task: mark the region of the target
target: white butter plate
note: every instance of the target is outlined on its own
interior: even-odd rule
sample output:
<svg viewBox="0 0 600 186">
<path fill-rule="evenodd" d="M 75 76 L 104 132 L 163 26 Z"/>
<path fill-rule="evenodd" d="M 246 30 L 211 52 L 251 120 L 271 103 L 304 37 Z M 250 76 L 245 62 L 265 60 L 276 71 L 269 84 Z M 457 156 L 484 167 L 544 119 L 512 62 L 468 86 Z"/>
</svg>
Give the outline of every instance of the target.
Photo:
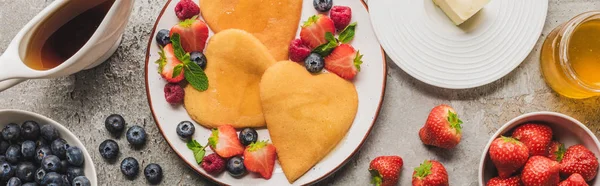
<svg viewBox="0 0 600 186">
<path fill-rule="evenodd" d="M 461 89 L 477 87 L 493 82 L 506 75 L 518 66 L 529 54 L 538 40 L 544 25 L 548 7 L 548 0 L 492 0 L 479 12 L 460 26 L 456 26 L 432 0 L 370 0 L 369 4 L 371 19 L 377 37 L 387 54 L 400 68 L 413 77 L 425 83 L 439 87 L 453 89 Z"/>
</svg>

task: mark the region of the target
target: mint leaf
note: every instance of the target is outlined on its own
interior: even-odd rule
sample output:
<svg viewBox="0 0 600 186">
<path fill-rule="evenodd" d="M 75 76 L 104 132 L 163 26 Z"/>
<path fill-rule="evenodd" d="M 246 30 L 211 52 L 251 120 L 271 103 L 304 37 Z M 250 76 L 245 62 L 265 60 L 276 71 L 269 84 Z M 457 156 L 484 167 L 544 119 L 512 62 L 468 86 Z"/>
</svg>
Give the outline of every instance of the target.
<svg viewBox="0 0 600 186">
<path fill-rule="evenodd" d="M 191 140 L 186 144 L 188 148 L 188 149 L 192 150 L 195 159 L 198 164 L 200 164 L 203 160 L 205 153 L 205 147 L 204 147 L 201 145 L 195 140 Z"/>
<path fill-rule="evenodd" d="M 182 47 L 181 44 L 180 40 L 180 36 L 178 33 L 174 33 L 171 37 L 170 39 L 172 44 L 172 46 L 174 50 L 174 54 L 178 60 L 182 61 L 183 63 L 183 59 L 186 54 L 186 53 Z"/>
<path fill-rule="evenodd" d="M 339 35 L 339 40 L 340 42 L 345 44 L 350 42 L 354 37 L 355 33 L 355 30 L 357 23 L 355 22 L 347 26 Z"/>
<path fill-rule="evenodd" d="M 335 42 L 337 41 L 333 34 L 334 33 L 328 32 L 326 32 L 325 37 L 325 39 L 329 42 Z"/>
<path fill-rule="evenodd" d="M 189 149 L 193 151 L 198 150 L 196 149 L 201 149 L 203 148 L 202 145 L 201 145 L 195 140 L 191 140 L 189 141 L 188 141 L 186 145 L 188 148 Z"/>
<path fill-rule="evenodd" d="M 203 91 L 207 90 L 208 88 L 208 79 L 202 68 L 195 63 L 191 62 L 184 62 L 185 66 L 185 70 L 184 74 L 185 78 L 191 86 L 198 90 Z"/>
<path fill-rule="evenodd" d="M 194 152 L 194 157 L 196 161 L 198 164 L 202 163 L 203 159 L 205 155 L 205 151 L 204 149 L 200 149 L 200 150 Z"/>
<path fill-rule="evenodd" d="M 333 41 L 335 42 L 329 42 L 321 45 L 312 50 L 313 53 L 317 53 L 321 55 L 322 57 L 326 57 L 328 55 L 338 46 L 337 42 Z"/>
<path fill-rule="evenodd" d="M 178 65 L 174 67 L 174 72 L 173 70 L 172 78 L 174 78 L 180 75 L 183 69 L 181 68 L 183 68 L 183 64 L 178 64 Z"/>
</svg>

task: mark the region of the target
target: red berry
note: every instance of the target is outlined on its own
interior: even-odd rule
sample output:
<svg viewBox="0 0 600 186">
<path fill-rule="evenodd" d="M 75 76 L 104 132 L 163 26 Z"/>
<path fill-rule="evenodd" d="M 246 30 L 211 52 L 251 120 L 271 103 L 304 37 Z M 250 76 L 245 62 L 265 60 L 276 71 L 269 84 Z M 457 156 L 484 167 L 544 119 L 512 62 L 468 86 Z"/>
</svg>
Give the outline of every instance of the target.
<svg viewBox="0 0 600 186">
<path fill-rule="evenodd" d="M 215 153 L 213 153 L 203 158 L 201 165 L 204 170 L 210 174 L 216 175 L 224 171 L 225 169 L 225 160 Z"/>
<path fill-rule="evenodd" d="M 257 173 L 261 175 L 264 179 L 270 179 L 272 175 L 274 168 L 276 157 L 276 150 L 274 145 L 266 143 L 268 141 L 259 141 L 251 143 L 245 150 L 243 154 L 244 158 L 244 165 L 248 171 Z"/>
<path fill-rule="evenodd" d="M 524 144 L 517 140 L 513 138 L 501 136 L 493 141 L 490 146 L 489 150 L 490 158 L 496 167 L 500 178 L 508 178 L 519 169 L 526 163 L 529 157 L 529 153 L 527 148 Z"/>
<path fill-rule="evenodd" d="M 178 76 L 173 76 L 175 72 L 175 67 L 183 63 L 177 59 L 174 53 L 174 49 L 172 44 L 168 44 L 159 52 L 160 58 L 156 63 L 158 63 L 159 67 L 159 72 L 163 78 L 167 81 L 171 83 L 177 83 L 183 80 L 184 78 L 184 73 L 183 69 L 180 71 Z"/>
<path fill-rule="evenodd" d="M 335 34 L 335 26 L 332 20 L 328 16 L 319 14 L 320 15 L 315 15 L 310 17 L 302 26 L 300 34 L 301 39 L 309 48 L 313 49 L 319 46 L 328 42 L 325 37 L 326 33 L 329 32 L 332 34 Z"/>
<path fill-rule="evenodd" d="M 333 21 L 336 29 L 340 31 L 344 29 L 349 25 L 351 20 L 352 14 L 351 8 L 346 6 L 333 6 L 333 7 L 330 11 L 330 17 Z"/>
<path fill-rule="evenodd" d="M 201 52 L 204 50 L 209 34 L 209 29 L 205 22 L 196 18 L 196 16 L 192 17 L 192 18 L 182 21 L 171 28 L 170 33 L 171 39 L 175 33 L 180 34 L 180 42 L 183 49 L 187 52 L 195 52 L 193 51 Z"/>
<path fill-rule="evenodd" d="M 175 12 L 177 17 L 181 20 L 188 19 L 194 16 L 199 14 L 200 12 L 199 6 L 196 4 L 191 0 L 180 0 L 177 4 L 175 8 Z"/>
<path fill-rule="evenodd" d="M 449 180 L 447 171 L 443 165 L 439 162 L 434 160 L 426 160 L 421 165 L 414 170 L 412 180 L 412 186 L 449 186 Z"/>
<path fill-rule="evenodd" d="M 523 143 L 528 147 L 530 156 L 537 156 L 535 155 L 544 156 L 548 156 L 549 148 L 552 138 L 553 133 L 551 128 L 545 125 L 541 124 L 525 124 L 516 128 L 513 133 L 512 137 L 517 139 Z"/>
<path fill-rule="evenodd" d="M 221 125 L 217 129 L 213 129 L 211 135 L 208 140 L 210 148 L 214 151 L 220 156 L 224 158 L 229 158 L 234 156 L 243 154 L 244 148 L 240 142 L 237 134 L 235 128 L 230 125 Z"/>
<path fill-rule="evenodd" d="M 562 161 L 560 164 L 560 174 L 565 177 L 570 175 L 576 173 L 580 174 L 585 180 L 590 181 L 594 179 L 597 174 L 599 163 L 593 152 L 592 152 L 582 145 L 575 145 L 568 148 L 565 153 Z"/>
<path fill-rule="evenodd" d="M 335 48 L 325 59 L 325 68 L 330 72 L 334 73 L 343 78 L 347 80 L 352 80 L 357 75 L 360 70 L 360 66 L 363 62 L 362 60 L 362 56 L 359 51 L 356 51 L 351 45 L 347 44 L 342 44 Z"/>
<path fill-rule="evenodd" d="M 503 179 L 499 177 L 495 177 L 489 180 L 486 186 L 522 186 L 521 180 L 519 176 L 515 176 L 509 178 Z"/>
<path fill-rule="evenodd" d="M 522 171 L 521 178 L 524 185 L 532 185 L 530 186 L 537 185 L 558 185 L 560 180 L 559 171 L 560 167 L 558 162 L 549 159 L 549 158 L 542 156 L 532 156 L 527 162 L 524 167 Z"/>
<path fill-rule="evenodd" d="M 370 164 L 369 170 L 373 178 L 372 177 L 373 182 L 377 185 L 384 186 L 392 186 L 397 184 L 401 171 L 403 164 L 403 159 L 399 156 L 379 156 L 372 160 Z"/>
<path fill-rule="evenodd" d="M 580 174 L 574 173 L 565 180 L 561 182 L 560 183 L 558 186 L 589 186 L 586 182 L 585 180 Z"/>
<path fill-rule="evenodd" d="M 561 162 L 564 156 L 564 154 L 566 150 L 563 144 L 557 141 L 552 141 L 549 147 L 548 159 L 549 158 L 557 162 Z"/>
<path fill-rule="evenodd" d="M 421 128 L 419 132 L 419 136 L 421 140 L 424 144 L 438 147 L 448 149 L 454 148 L 460 141 L 462 136 L 461 132 L 462 126 L 461 127 L 462 121 L 458 117 L 454 109 L 447 105 L 440 105 L 433 108 L 430 113 L 426 121 L 425 125 Z"/>
<path fill-rule="evenodd" d="M 185 93 L 182 87 L 181 87 L 177 84 L 171 83 L 169 83 L 165 85 L 164 89 L 165 97 L 168 103 L 173 104 L 178 104 L 182 102 L 184 98 Z"/>
<path fill-rule="evenodd" d="M 309 54 L 310 56 L 311 51 L 302 41 L 301 39 L 294 39 L 290 44 L 289 48 L 289 52 L 290 60 L 296 62 L 304 62 L 304 61 Z"/>
</svg>

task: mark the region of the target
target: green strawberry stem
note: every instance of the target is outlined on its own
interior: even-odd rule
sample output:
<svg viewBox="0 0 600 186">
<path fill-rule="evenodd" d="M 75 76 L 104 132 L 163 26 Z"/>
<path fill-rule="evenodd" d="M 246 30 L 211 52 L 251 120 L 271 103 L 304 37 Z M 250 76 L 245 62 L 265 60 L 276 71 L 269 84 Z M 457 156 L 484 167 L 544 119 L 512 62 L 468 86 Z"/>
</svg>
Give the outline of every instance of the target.
<svg viewBox="0 0 600 186">
<path fill-rule="evenodd" d="M 516 144 L 521 142 L 520 141 L 516 139 L 511 137 L 501 136 L 500 138 L 505 142 Z"/>
<path fill-rule="evenodd" d="M 302 27 L 306 27 L 312 25 L 312 24 L 317 22 L 319 18 L 320 17 L 316 15 L 312 15 L 314 16 L 309 17 L 307 21 L 305 21 Z"/>
<path fill-rule="evenodd" d="M 380 171 L 370 169 L 369 172 L 371 173 L 372 177 L 371 183 L 374 184 L 376 185 L 374 186 L 380 186 L 382 184 L 383 180 L 382 175 L 378 172 Z"/>
<path fill-rule="evenodd" d="M 248 150 L 249 152 L 253 152 L 257 150 L 261 149 L 266 146 L 267 146 L 268 142 L 268 140 L 264 140 L 262 141 L 253 142 L 249 145 L 248 146 Z"/>
<path fill-rule="evenodd" d="M 197 20 L 198 16 L 196 16 L 198 15 L 194 16 L 191 18 L 184 20 L 179 23 L 179 25 L 185 28 L 187 28 L 191 27 L 192 24 Z"/>
<path fill-rule="evenodd" d="M 448 117 L 447 119 L 450 124 L 450 127 L 456 129 L 457 133 L 461 133 L 462 126 L 461 125 L 463 122 L 458 118 L 457 114 L 452 112 L 449 109 L 448 113 Z"/>
<path fill-rule="evenodd" d="M 414 177 L 421 179 L 425 178 L 426 177 L 431 174 L 431 169 L 433 165 L 429 160 L 425 160 L 420 166 L 415 168 L 416 175 L 415 173 Z"/>
<path fill-rule="evenodd" d="M 555 154 L 557 158 L 556 159 L 557 162 L 561 162 L 563 158 L 566 151 L 566 150 L 563 144 L 559 144 L 559 147 L 557 151 L 553 153 Z"/>
<path fill-rule="evenodd" d="M 217 129 L 212 129 L 212 133 L 208 140 L 208 145 L 206 146 L 210 145 L 213 148 L 215 148 L 219 138 L 218 136 L 219 132 Z"/>
</svg>

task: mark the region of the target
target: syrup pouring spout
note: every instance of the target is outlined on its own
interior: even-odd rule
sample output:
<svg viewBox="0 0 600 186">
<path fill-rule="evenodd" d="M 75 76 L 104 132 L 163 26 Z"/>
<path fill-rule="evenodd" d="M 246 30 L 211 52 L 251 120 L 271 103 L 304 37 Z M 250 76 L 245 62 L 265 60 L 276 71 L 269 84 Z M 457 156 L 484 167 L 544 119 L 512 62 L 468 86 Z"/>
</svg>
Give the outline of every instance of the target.
<svg viewBox="0 0 600 186">
<path fill-rule="evenodd" d="M 11 66 L 12 63 L 19 63 L 21 59 L 15 59 L 9 56 L 9 52 L 5 52 L 4 55 L 0 56 L 0 92 L 1 92 L 18 84 L 26 80 L 27 79 L 14 79 L 16 75 L 15 72 L 16 72 Z M 19 60 L 17 61 L 12 61 L 14 60 Z"/>
</svg>

